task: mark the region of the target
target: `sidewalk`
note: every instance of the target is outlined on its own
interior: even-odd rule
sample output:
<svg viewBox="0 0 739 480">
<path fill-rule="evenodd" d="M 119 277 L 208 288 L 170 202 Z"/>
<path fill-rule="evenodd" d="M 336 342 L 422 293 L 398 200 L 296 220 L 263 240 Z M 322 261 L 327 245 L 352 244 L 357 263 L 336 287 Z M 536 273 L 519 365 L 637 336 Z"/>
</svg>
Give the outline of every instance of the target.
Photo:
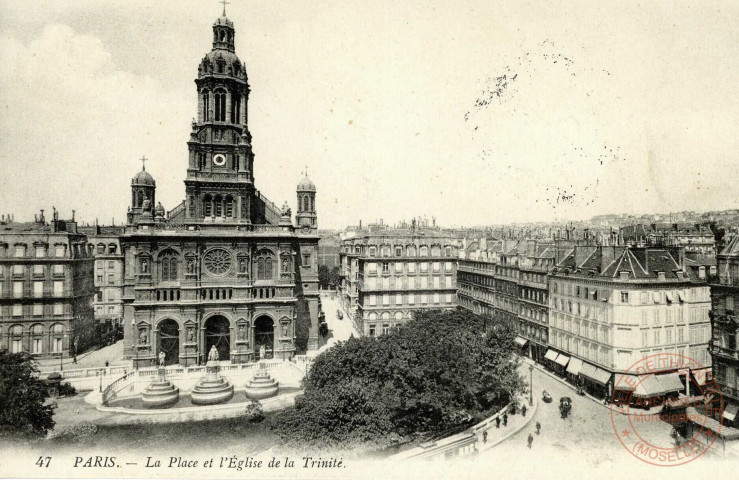
<svg viewBox="0 0 739 480">
<path fill-rule="evenodd" d="M 481 453 L 486 451 L 501 443 L 517 433 L 527 426 L 532 420 L 538 408 L 539 403 L 537 398 L 533 398 L 533 404 L 529 405 L 527 397 L 519 398 L 519 407 L 514 415 L 508 414 L 508 421 L 506 426 L 503 425 L 501 413 L 501 422 L 499 427 L 496 427 L 495 419 L 498 415 L 493 415 L 481 428 L 473 429 L 478 438 L 478 451 Z M 487 432 L 488 434 L 486 443 L 482 440 L 483 432 Z M 527 409 L 525 416 L 522 415 L 521 407 L 525 405 Z"/>
<path fill-rule="evenodd" d="M 123 340 L 120 340 L 114 344 L 77 355 L 77 364 L 72 357 L 62 359 L 64 369 L 100 368 L 105 367 L 105 362 L 108 361 L 110 366 L 127 366 L 132 365 L 132 361 L 123 359 Z M 37 360 L 40 371 L 48 373 L 54 371 L 58 371 L 60 367 L 60 362 L 59 358 L 46 358 Z"/>
<path fill-rule="evenodd" d="M 535 362 L 531 359 L 527 357 L 521 357 L 524 363 L 534 366 L 539 372 L 547 374 L 548 376 L 569 388 L 577 395 L 577 391 L 575 386 L 548 370 L 543 366 Z M 626 407 L 615 406 L 609 403 L 607 404 L 602 400 L 595 397 L 586 392 L 585 391 L 583 397 L 587 398 L 600 406 L 617 414 L 624 414 L 624 410 L 629 411 Z M 649 416 L 662 414 L 663 405 L 652 407 L 647 410 L 645 409 L 630 410 L 633 411 L 638 411 L 640 415 Z"/>
</svg>

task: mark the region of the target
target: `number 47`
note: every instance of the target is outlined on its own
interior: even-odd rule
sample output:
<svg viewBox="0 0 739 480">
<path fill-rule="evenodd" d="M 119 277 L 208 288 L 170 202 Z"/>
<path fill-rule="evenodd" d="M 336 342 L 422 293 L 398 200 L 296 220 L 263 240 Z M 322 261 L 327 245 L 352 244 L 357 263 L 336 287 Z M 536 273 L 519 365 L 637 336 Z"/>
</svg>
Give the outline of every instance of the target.
<svg viewBox="0 0 739 480">
<path fill-rule="evenodd" d="M 39 457 L 39 458 L 35 464 L 43 468 L 48 468 L 50 464 L 51 457 Z"/>
</svg>

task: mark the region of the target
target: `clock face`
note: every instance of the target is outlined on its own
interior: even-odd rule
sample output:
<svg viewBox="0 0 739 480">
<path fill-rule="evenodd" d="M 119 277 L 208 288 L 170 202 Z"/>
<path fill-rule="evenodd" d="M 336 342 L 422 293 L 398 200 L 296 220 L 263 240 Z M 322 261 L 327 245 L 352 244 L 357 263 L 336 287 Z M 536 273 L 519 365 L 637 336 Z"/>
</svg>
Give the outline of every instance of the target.
<svg viewBox="0 0 739 480">
<path fill-rule="evenodd" d="M 224 166 L 226 162 L 226 157 L 222 154 L 218 154 L 213 156 L 213 164 L 217 166 Z"/>
</svg>

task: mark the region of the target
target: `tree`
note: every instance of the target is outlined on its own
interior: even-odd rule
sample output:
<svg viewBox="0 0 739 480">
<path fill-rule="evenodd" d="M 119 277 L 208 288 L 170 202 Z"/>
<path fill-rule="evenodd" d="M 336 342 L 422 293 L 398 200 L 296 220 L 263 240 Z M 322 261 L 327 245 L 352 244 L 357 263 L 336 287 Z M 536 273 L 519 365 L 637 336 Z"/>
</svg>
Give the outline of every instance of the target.
<svg viewBox="0 0 739 480">
<path fill-rule="evenodd" d="M 339 267 L 329 267 L 325 265 L 319 265 L 318 272 L 319 282 L 319 286 L 324 289 L 328 289 L 339 284 Z"/>
<path fill-rule="evenodd" d="M 458 425 L 460 421 L 505 404 L 522 388 L 522 381 L 517 373 L 518 359 L 513 353 L 515 333 L 509 326 L 500 325 L 485 332 L 483 318 L 459 309 L 455 311 L 431 311 L 420 313 L 405 325 L 379 337 L 352 338 L 319 355 L 304 381 L 304 394 L 296 403 L 295 408 L 283 412 L 274 419 L 273 429 L 286 443 L 303 446 L 377 449 L 400 440 L 413 438 L 421 433 L 434 434 Z"/>
<path fill-rule="evenodd" d="M 42 380 L 37 377 L 38 370 L 32 357 L 27 353 L 10 354 L 3 349 L 0 353 L 0 416 L 0 437 L 36 437 L 43 436 L 54 427 L 55 423 L 53 417 L 54 406 L 45 404 L 49 396 L 47 389 Z"/>
</svg>

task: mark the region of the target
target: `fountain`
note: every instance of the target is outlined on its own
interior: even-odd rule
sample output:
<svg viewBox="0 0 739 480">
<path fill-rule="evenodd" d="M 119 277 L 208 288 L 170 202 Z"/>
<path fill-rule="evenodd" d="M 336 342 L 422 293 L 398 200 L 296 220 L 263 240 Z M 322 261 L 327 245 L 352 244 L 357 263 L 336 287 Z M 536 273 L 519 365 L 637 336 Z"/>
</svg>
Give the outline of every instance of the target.
<svg viewBox="0 0 739 480">
<path fill-rule="evenodd" d="M 265 364 L 261 362 L 259 364 L 259 370 L 250 381 L 246 384 L 246 394 L 248 398 L 259 400 L 275 396 L 278 392 L 278 382 L 275 380 L 267 373 Z"/>
<path fill-rule="evenodd" d="M 166 379 L 166 371 L 164 367 L 160 366 L 157 371 L 157 378 L 148 385 L 142 395 L 142 403 L 148 408 L 166 408 L 176 403 L 179 398 L 179 388 L 175 387 L 171 382 Z"/>
<path fill-rule="evenodd" d="M 225 402 L 231 399 L 234 394 L 234 386 L 226 379 L 219 375 L 220 366 L 218 363 L 218 352 L 213 345 L 209 354 L 206 366 L 206 375 L 196 384 L 191 393 L 191 400 L 193 404 L 200 405 L 211 405 Z"/>
</svg>

